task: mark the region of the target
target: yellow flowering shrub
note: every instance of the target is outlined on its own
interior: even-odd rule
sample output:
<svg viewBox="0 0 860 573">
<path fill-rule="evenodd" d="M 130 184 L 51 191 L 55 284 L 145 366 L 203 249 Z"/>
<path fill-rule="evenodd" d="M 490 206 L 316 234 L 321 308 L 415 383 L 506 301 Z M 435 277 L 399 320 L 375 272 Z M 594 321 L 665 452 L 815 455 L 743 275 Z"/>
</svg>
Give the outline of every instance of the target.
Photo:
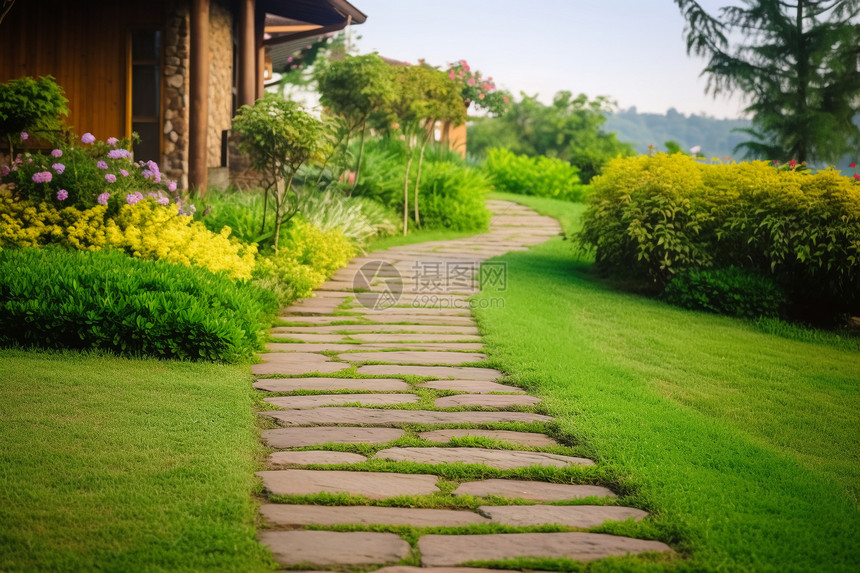
<svg viewBox="0 0 860 573">
<path fill-rule="evenodd" d="M 230 227 L 224 227 L 220 233 L 214 233 L 190 217 L 178 215 L 178 205 L 161 206 L 150 200 L 145 200 L 132 205 L 123 205 L 118 213 L 106 222 L 104 232 L 107 246 L 123 250 L 135 257 L 154 260 L 164 260 L 189 266 L 202 266 L 214 272 L 223 271 L 234 278 L 250 278 L 255 265 L 256 246 L 244 244 L 230 237 Z"/>
<path fill-rule="evenodd" d="M 812 172 L 782 168 L 760 161 L 721 165 L 705 165 L 679 153 L 612 160 L 602 174 L 593 180 L 593 192 L 580 236 L 580 244 L 594 250 L 597 263 L 607 269 L 626 274 L 660 290 L 679 273 L 694 268 L 725 268 L 735 266 L 774 277 L 797 302 L 829 306 L 829 310 L 860 312 L 860 185 L 833 169 Z"/>
<path fill-rule="evenodd" d="M 308 296 L 338 269 L 346 265 L 355 253 L 355 248 L 342 232 L 336 229 L 324 231 L 310 223 L 293 219 L 287 232 L 283 238 L 278 252 L 259 257 L 254 274 L 255 282 L 276 293 L 281 303 L 285 305 L 300 297 Z"/>
<path fill-rule="evenodd" d="M 46 203 L 35 205 L 28 202 L 15 200 L 6 192 L 0 195 L 0 246 L 37 246 L 57 243 L 70 248 L 93 251 L 105 248 L 115 248 L 135 257 L 151 260 L 164 260 L 189 266 L 204 267 L 214 272 L 223 271 L 233 278 L 244 279 L 250 278 L 255 267 L 256 245 L 247 245 L 230 236 L 230 230 L 227 226 L 219 233 L 213 233 L 191 217 L 178 215 L 178 207 L 174 205 L 161 206 L 148 199 L 132 205 L 123 205 L 115 216 L 108 216 L 108 207 L 100 205 L 85 210 L 69 207 L 59 210 Z"/>
</svg>

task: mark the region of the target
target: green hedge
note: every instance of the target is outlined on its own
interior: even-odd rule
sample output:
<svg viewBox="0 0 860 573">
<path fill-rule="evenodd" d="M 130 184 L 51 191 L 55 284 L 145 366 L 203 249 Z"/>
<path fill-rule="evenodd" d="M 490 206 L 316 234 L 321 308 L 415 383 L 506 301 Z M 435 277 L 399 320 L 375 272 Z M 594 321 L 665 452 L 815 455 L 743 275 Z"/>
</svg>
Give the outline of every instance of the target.
<svg viewBox="0 0 860 573">
<path fill-rule="evenodd" d="M 554 198 L 576 202 L 584 199 L 587 187 L 581 184 L 578 168 L 563 160 L 543 156 L 531 157 L 523 155 L 517 155 L 507 149 L 496 148 L 489 150 L 483 167 L 498 191 Z"/>
<path fill-rule="evenodd" d="M 689 269 L 737 267 L 771 277 L 784 288 L 794 306 L 816 307 L 818 312 L 860 312 L 860 186 L 834 169 L 813 174 L 759 162 L 724 165 L 704 165 L 684 155 L 655 155 L 613 160 L 593 184 L 593 192 L 579 239 L 580 245 L 595 251 L 597 265 L 616 274 L 623 274 L 659 291 L 676 275 Z"/>
<path fill-rule="evenodd" d="M 47 247 L 0 250 L 0 346 L 19 345 L 49 348 L 106 349 L 125 355 L 145 355 L 167 358 L 235 362 L 249 357 L 264 344 L 264 332 L 278 308 L 273 295 L 247 282 L 235 282 L 224 275 L 197 268 L 156 261 L 142 261 L 114 251 L 71 251 Z"/>
<path fill-rule="evenodd" d="M 675 305 L 694 310 L 703 310 L 743 318 L 778 317 L 786 301 L 782 289 L 768 276 L 751 273 L 735 267 L 723 269 L 692 269 L 678 274 L 668 284 L 663 293 L 664 300 Z"/>
</svg>

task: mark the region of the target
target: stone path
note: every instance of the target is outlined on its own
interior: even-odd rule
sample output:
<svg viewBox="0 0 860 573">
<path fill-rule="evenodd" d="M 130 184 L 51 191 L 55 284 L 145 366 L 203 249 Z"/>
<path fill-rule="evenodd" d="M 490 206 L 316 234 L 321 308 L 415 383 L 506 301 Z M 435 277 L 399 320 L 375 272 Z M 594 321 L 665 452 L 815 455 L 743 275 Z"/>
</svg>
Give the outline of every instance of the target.
<svg viewBox="0 0 860 573">
<path fill-rule="evenodd" d="M 354 259 L 311 297 L 286 308 L 282 317 L 288 325 L 272 329 L 276 341 L 253 369 L 256 388 L 275 409 L 259 412 L 272 425 L 261 436 L 270 449 L 269 470 L 258 472 L 270 502 L 262 504 L 261 542 L 270 548 L 278 564 L 290 568 L 378 571 L 382 573 L 487 573 L 487 569 L 464 567 L 463 563 L 531 557 L 588 560 L 672 549 L 660 542 L 582 531 L 612 521 L 638 520 L 648 517 L 642 510 L 616 505 L 614 492 L 602 486 L 550 483 L 541 479 L 572 482 L 595 463 L 543 433 L 554 419 L 541 413 L 539 399 L 503 382 L 504 373 L 489 367 L 468 297 L 478 292 L 481 277 L 504 288 L 506 267 L 485 259 L 540 243 L 561 231 L 557 222 L 511 202 L 489 201 L 493 217 L 488 233 L 469 238 L 398 247 Z M 451 534 L 422 533 L 414 547 L 396 532 L 379 532 L 380 527 L 408 525 L 418 528 L 459 528 Z M 509 528 L 502 534 L 476 533 L 493 524 Z M 531 480 L 505 479 L 506 471 L 536 476 Z M 533 532 L 536 526 L 556 525 L 557 532 Z"/>
</svg>

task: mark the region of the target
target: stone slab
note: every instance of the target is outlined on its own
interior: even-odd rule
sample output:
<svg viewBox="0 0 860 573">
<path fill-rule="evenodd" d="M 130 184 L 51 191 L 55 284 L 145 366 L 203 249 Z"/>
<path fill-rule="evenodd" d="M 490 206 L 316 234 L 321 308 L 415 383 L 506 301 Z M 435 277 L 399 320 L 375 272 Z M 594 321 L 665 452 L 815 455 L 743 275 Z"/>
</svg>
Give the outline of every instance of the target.
<svg viewBox="0 0 860 573">
<path fill-rule="evenodd" d="M 538 398 L 526 395 L 471 394 L 465 394 L 463 395 L 447 396 L 439 398 L 435 401 L 435 406 L 439 408 L 464 407 L 467 406 L 478 406 L 488 408 L 508 408 L 514 406 L 531 406 L 542 402 Z"/>
<path fill-rule="evenodd" d="M 431 441 L 441 443 L 447 443 L 453 438 L 478 437 L 491 439 L 533 447 L 545 447 L 559 445 L 555 440 L 544 434 L 528 432 L 521 432 L 502 430 L 460 429 L 445 429 L 423 432 L 419 433 L 419 437 Z"/>
<path fill-rule="evenodd" d="M 394 533 L 311 531 L 296 530 L 298 531 L 262 531 L 259 535 L 260 542 L 272 551 L 275 561 L 283 566 L 292 566 L 306 564 L 325 566 L 330 565 L 366 565 L 394 563 L 406 557 L 410 550 L 409 544 Z"/>
<path fill-rule="evenodd" d="M 409 461 L 418 463 L 437 464 L 457 463 L 480 464 L 499 469 L 509 469 L 533 466 L 556 467 L 565 467 L 573 465 L 595 465 L 591 459 L 538 452 L 462 447 L 394 447 L 379 451 L 374 457 L 396 461 Z"/>
<path fill-rule="evenodd" d="M 345 444 L 359 443 L 382 444 L 401 438 L 405 432 L 399 429 L 388 428 L 344 427 L 313 428 L 282 428 L 263 430 L 261 436 L 268 446 L 281 449 L 299 447 L 306 447 L 328 443 Z"/>
<path fill-rule="evenodd" d="M 534 481 L 493 479 L 468 482 L 462 483 L 453 493 L 457 495 L 469 495 L 481 497 L 494 496 L 509 498 L 519 498 L 536 501 L 562 501 L 578 499 L 589 497 L 616 497 L 612 491 L 602 486 L 557 484 Z"/>
<path fill-rule="evenodd" d="M 383 499 L 405 495 L 429 495 L 440 491 L 436 485 L 437 477 L 432 475 L 377 472 L 359 472 L 289 469 L 261 471 L 255 474 L 261 478 L 266 489 L 274 495 L 309 495 L 321 493 L 344 493 L 362 496 L 373 499 Z"/>
<path fill-rule="evenodd" d="M 281 333 L 273 332 L 269 334 L 274 338 L 289 340 L 295 340 L 312 343 L 335 343 L 344 340 L 347 336 L 340 334 L 316 334 L 294 333 Z"/>
<path fill-rule="evenodd" d="M 445 390 L 475 394 L 485 394 L 493 392 L 504 392 L 524 395 L 525 391 L 517 387 L 501 384 L 495 382 L 471 380 L 435 380 L 419 384 L 422 387 L 440 390 Z"/>
<path fill-rule="evenodd" d="M 315 450 L 311 451 L 297 451 L 275 452 L 268 456 L 268 464 L 270 468 L 276 468 L 281 466 L 294 465 L 331 465 L 360 463 L 366 461 L 366 457 L 362 455 L 348 452 L 326 451 Z"/>
<path fill-rule="evenodd" d="M 256 364 L 252 366 L 252 373 L 255 375 L 274 374 L 295 375 L 312 373 L 316 372 L 327 373 L 348 369 L 350 365 L 346 363 L 331 361 L 327 356 L 313 353 L 296 352 L 294 353 L 270 353 L 260 354 L 263 364 Z"/>
<path fill-rule="evenodd" d="M 310 395 L 266 398 L 264 400 L 269 403 L 287 409 L 304 409 L 353 403 L 359 403 L 365 405 L 388 405 L 412 403 L 418 402 L 419 398 L 416 394 L 329 394 L 327 395 Z"/>
<path fill-rule="evenodd" d="M 456 334 L 435 334 L 413 333 L 386 334 L 382 333 L 354 333 L 349 337 L 360 342 L 385 343 L 401 343 L 405 342 L 416 343 L 430 343 L 434 342 L 445 343 L 481 343 L 481 337 L 476 335 Z"/>
<path fill-rule="evenodd" d="M 424 535 L 418 541 L 422 566 L 451 566 L 470 561 L 483 561 L 509 559 L 521 557 L 564 558 L 582 561 L 590 561 L 611 556 L 621 556 L 646 552 L 662 552 L 671 551 L 670 547 L 662 542 L 602 534 L 574 532 L 557 533 L 531 533 L 468 535 Z"/>
<path fill-rule="evenodd" d="M 396 565 L 378 569 L 373 573 L 498 573 L 505 570 L 467 567 L 426 567 L 400 566 Z M 532 573 L 547 573 L 549 572 L 537 571 L 528 570 Z M 330 573 L 328 572 L 321 572 L 305 571 L 304 573 Z"/>
<path fill-rule="evenodd" d="M 536 414 L 520 412 L 490 411 L 483 412 L 473 411 L 450 412 L 422 410 L 374 409 L 352 407 L 322 407 L 308 410 L 276 411 L 263 411 L 260 415 L 273 418 L 285 426 L 327 426 L 340 424 L 361 425 L 392 426 L 408 424 L 480 424 L 504 422 L 551 422 L 551 417 Z"/>
<path fill-rule="evenodd" d="M 357 350 L 368 351 L 390 350 L 411 351 L 447 351 L 468 352 L 479 351 L 483 349 L 483 345 L 479 343 L 380 343 L 376 342 L 360 343 L 347 343 L 331 342 L 325 343 L 299 342 L 297 343 L 270 343 L 265 346 L 269 352 L 325 352 L 332 351 L 336 352 Z"/>
<path fill-rule="evenodd" d="M 409 314 L 396 314 L 381 313 L 369 315 L 360 315 L 378 324 L 396 324 L 400 323 L 411 324 L 436 325 L 467 326 L 473 326 L 477 323 L 469 316 L 448 316 Z"/>
<path fill-rule="evenodd" d="M 607 521 L 622 521 L 632 518 L 637 521 L 647 516 L 647 512 L 638 509 L 618 506 L 571 505 L 567 506 L 541 505 L 522 505 L 518 506 L 479 506 L 479 512 L 489 518 L 495 523 L 513 526 L 524 527 L 552 524 L 583 528 L 597 527 Z"/>
<path fill-rule="evenodd" d="M 371 525 L 376 524 L 399 525 L 411 525 L 415 527 L 451 527 L 464 526 L 479 523 L 488 523 L 489 519 L 471 511 L 363 506 L 329 506 L 307 505 L 263 504 L 259 510 L 268 523 L 279 526 L 329 525 L 344 524 L 354 524 Z"/>
<path fill-rule="evenodd" d="M 485 354 L 468 352 L 420 351 L 391 351 L 387 352 L 351 352 L 339 354 L 338 359 L 353 362 L 382 362 L 394 364 L 404 364 L 435 365 L 439 364 L 456 366 L 461 364 L 485 361 L 487 358 Z"/>
<path fill-rule="evenodd" d="M 255 389 L 272 392 L 288 392 L 300 390 L 315 391 L 356 390 L 389 392 L 398 391 L 409 391 L 409 386 L 406 382 L 396 379 L 369 379 L 305 377 L 305 378 L 260 379 L 253 385 Z"/>
<path fill-rule="evenodd" d="M 418 366 L 384 365 L 366 365 L 358 368 L 358 373 L 369 375 L 408 375 L 430 377 L 490 381 L 503 377 L 503 373 L 497 370 L 488 368 L 441 366 Z"/>
<path fill-rule="evenodd" d="M 360 324 L 356 325 L 331 325 L 309 326 L 274 327 L 271 332 L 280 333 L 336 333 L 343 332 L 374 333 L 427 333 L 448 334 L 479 335 L 478 327 L 467 326 L 426 325 L 409 324 Z"/>
<path fill-rule="evenodd" d="M 369 317 L 380 315 L 393 314 L 416 316 L 471 316 L 469 308 L 432 308 L 410 306 L 396 306 L 381 310 L 363 309 L 358 312 Z"/>
</svg>

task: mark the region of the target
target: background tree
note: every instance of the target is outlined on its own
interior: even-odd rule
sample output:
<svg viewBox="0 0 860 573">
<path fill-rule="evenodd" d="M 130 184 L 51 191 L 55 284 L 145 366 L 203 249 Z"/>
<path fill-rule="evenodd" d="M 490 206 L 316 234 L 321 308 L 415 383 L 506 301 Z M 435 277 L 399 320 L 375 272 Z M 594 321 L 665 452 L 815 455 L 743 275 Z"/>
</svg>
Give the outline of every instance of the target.
<svg viewBox="0 0 860 573">
<path fill-rule="evenodd" d="M 358 157 L 355 164 L 355 186 L 359 181 L 368 119 L 373 112 L 389 104 L 395 92 L 391 67 L 375 54 L 352 56 L 339 61 L 331 62 L 318 73 L 318 87 L 320 94 L 320 102 L 333 114 L 340 117 L 343 123 L 344 150 L 348 150 L 350 138 L 356 133 L 360 134 L 360 144 Z"/>
<path fill-rule="evenodd" d="M 508 113 L 500 117 L 476 119 L 468 132 L 470 152 L 480 156 L 493 147 L 505 147 L 517 154 L 553 157 L 567 161 L 579 168 L 583 182 L 587 183 L 596 175 L 607 161 L 619 155 L 628 155 L 632 153 L 630 145 L 619 142 L 613 133 L 605 133 L 601 128 L 606 120 L 605 114 L 614 108 L 614 104 L 607 98 L 600 96 L 591 100 L 583 94 L 574 97 L 571 92 L 561 91 L 555 95 L 552 105 L 547 106 L 538 101 L 536 96 L 521 95 L 521 100 L 511 104 Z"/>
<path fill-rule="evenodd" d="M 744 110 L 752 116 L 752 128 L 744 131 L 755 138 L 737 146 L 750 157 L 786 160 L 837 162 L 841 156 L 860 150 L 860 129 L 851 120 L 860 108 L 860 0 L 743 0 L 744 6 L 721 7 L 719 18 L 707 13 L 696 0 L 675 0 L 687 21 L 686 34 L 688 52 L 707 58 L 708 62 L 702 74 L 708 76 L 707 90 L 713 94 L 741 92 L 750 103 Z"/>
<path fill-rule="evenodd" d="M 264 203 L 263 230 L 265 230 L 265 216 L 270 195 L 275 204 L 274 250 L 278 250 L 281 225 L 295 215 L 300 205 L 299 197 L 292 185 L 296 173 L 303 164 L 317 159 L 323 142 L 323 126 L 321 122 L 301 109 L 297 103 L 286 100 L 280 95 L 267 93 L 264 98 L 256 101 L 253 106 L 242 106 L 233 121 L 233 130 L 241 136 L 239 149 L 250 156 L 253 168 L 262 176 L 266 197 Z"/>
</svg>

